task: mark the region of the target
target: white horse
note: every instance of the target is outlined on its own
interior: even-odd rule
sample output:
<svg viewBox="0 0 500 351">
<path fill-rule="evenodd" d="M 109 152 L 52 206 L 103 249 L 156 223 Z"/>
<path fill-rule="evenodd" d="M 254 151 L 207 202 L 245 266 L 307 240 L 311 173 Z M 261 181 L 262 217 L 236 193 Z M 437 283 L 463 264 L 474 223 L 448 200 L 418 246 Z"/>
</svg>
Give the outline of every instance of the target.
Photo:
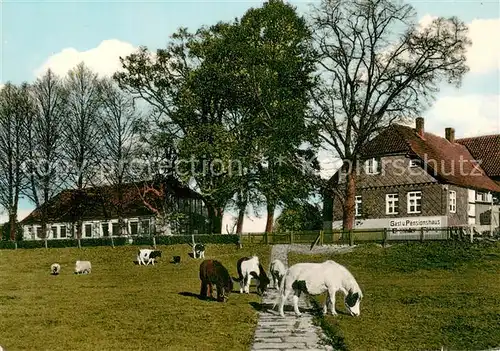
<svg viewBox="0 0 500 351">
<path fill-rule="evenodd" d="M 285 265 L 278 259 L 277 259 L 272 262 L 271 262 L 269 270 L 273 280 L 273 286 L 274 288 L 279 289 L 280 287 L 286 271 Z"/>
<path fill-rule="evenodd" d="M 329 260 L 322 263 L 299 263 L 294 265 L 289 268 L 280 287 L 280 295 L 272 308 L 273 310 L 279 302 L 279 313 L 284 318 L 284 305 L 289 295 L 294 292 L 293 298 L 294 310 L 296 317 L 301 316 L 298 306 L 298 301 L 301 293 L 303 292 L 309 295 L 318 295 L 328 291 L 328 296 L 323 308 L 323 313 L 326 314 L 328 307 L 332 315 L 337 315 L 335 308 L 335 295 L 337 291 L 341 291 L 345 296 L 345 305 L 349 313 L 353 316 L 360 316 L 360 303 L 363 296 L 361 289 L 352 274 L 343 266 L 333 261 Z"/>
</svg>

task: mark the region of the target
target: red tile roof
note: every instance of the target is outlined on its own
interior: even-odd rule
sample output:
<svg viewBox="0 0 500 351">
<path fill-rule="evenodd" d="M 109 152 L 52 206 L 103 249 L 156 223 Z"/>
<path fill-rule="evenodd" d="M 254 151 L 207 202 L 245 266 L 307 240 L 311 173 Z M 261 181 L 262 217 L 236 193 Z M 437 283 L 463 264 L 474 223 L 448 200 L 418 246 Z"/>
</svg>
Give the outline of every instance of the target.
<svg viewBox="0 0 500 351">
<path fill-rule="evenodd" d="M 460 143 L 450 143 L 447 139 L 425 132 L 423 139 L 418 135 L 414 128 L 397 124 L 394 124 L 382 132 L 371 141 L 363 151 L 363 158 L 366 158 L 401 153 L 407 153 L 416 156 L 424 161 L 424 167 L 437 179 L 444 183 L 448 183 L 467 188 L 497 192 L 500 192 L 500 186 L 490 178 L 486 174 L 465 146 Z M 498 156 L 497 160 L 492 163 L 498 162 Z"/>
<path fill-rule="evenodd" d="M 81 190 L 64 190 L 50 200 L 45 204 L 37 208 L 21 221 L 21 224 L 29 224 L 40 223 L 42 214 L 41 209 L 47 207 L 47 219 L 48 223 L 63 222 L 70 223 L 78 219 L 85 220 L 101 220 L 118 218 L 118 206 L 119 204 L 117 187 L 107 186 L 87 188 Z M 152 188 L 150 182 L 127 183 L 122 186 L 123 206 L 123 217 L 133 217 L 150 216 L 155 214 L 143 203 L 140 193 L 144 193 L 145 186 Z M 176 179 L 169 179 L 165 181 L 166 190 L 178 198 L 201 198 L 199 194 L 188 188 L 183 186 Z M 149 192 L 147 196 L 147 201 L 154 205 L 159 201 L 166 201 L 159 198 L 156 194 Z M 158 183 L 155 183 L 154 188 L 159 190 Z"/>
<path fill-rule="evenodd" d="M 491 135 L 467 138 L 459 139 L 455 140 L 459 143 L 465 146 L 476 160 L 481 160 L 481 166 L 489 177 L 500 177 L 500 134 L 495 135 Z"/>
<path fill-rule="evenodd" d="M 370 157 L 374 157 L 392 154 L 398 154 L 410 152 L 411 148 L 406 135 L 403 131 L 398 128 L 402 126 L 394 124 L 385 129 L 380 133 L 366 145 L 362 152 L 363 156 L 367 158 Z"/>
</svg>

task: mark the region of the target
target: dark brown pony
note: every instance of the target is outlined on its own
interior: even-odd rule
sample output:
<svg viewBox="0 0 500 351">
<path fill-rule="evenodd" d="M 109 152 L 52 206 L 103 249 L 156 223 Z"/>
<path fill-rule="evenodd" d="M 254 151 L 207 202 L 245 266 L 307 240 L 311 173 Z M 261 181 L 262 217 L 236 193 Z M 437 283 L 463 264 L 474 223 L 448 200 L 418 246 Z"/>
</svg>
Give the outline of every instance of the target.
<svg viewBox="0 0 500 351">
<path fill-rule="evenodd" d="M 200 265 L 199 275 L 201 282 L 200 297 L 204 299 L 208 298 L 208 292 L 212 298 L 213 296 L 213 292 L 212 285 L 215 284 L 217 292 L 217 301 L 222 302 L 226 301 L 233 288 L 233 283 L 229 273 L 225 267 L 217 260 L 205 260 Z"/>
</svg>

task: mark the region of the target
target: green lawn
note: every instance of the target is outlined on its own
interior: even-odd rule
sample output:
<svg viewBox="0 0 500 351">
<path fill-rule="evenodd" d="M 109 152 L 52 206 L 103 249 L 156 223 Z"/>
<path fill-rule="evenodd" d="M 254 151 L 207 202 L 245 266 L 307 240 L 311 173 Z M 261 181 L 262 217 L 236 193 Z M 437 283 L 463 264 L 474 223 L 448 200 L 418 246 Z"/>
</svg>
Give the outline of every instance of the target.
<svg viewBox="0 0 500 351">
<path fill-rule="evenodd" d="M 239 295 L 239 284 L 235 285 L 227 303 L 198 300 L 200 285 L 198 273 L 201 260 L 189 259 L 190 246 L 185 245 L 158 246 L 163 252 L 159 264 L 152 266 L 138 266 L 133 263 L 136 257 L 138 246 L 114 247 L 15 250 L 0 250 L 0 343 L 7 351 L 24 350 L 36 351 L 135 350 L 249 350 L 257 321 L 257 313 L 249 303 L 261 301 L 253 286 L 250 295 Z M 266 269 L 269 263 L 269 246 L 246 246 L 239 250 L 233 245 L 208 245 L 205 257 L 220 260 L 233 276 L 237 276 L 236 262 L 240 257 L 257 254 Z M 89 275 L 73 275 L 74 264 L 77 259 L 91 260 L 93 272 Z M 62 270 L 59 276 L 50 276 L 50 265 L 55 262 L 61 263 Z M 169 263 L 173 255 L 181 255 L 181 265 L 176 265 Z"/>
<path fill-rule="evenodd" d="M 301 262 L 321 262 L 327 259 L 332 259 L 346 266 L 353 274 L 364 292 L 360 317 L 354 318 L 340 313 L 337 317 L 328 316 L 318 319 L 338 350 L 442 350 L 482 350 L 500 346 L 500 243 L 475 245 L 430 242 L 421 244 L 399 245 L 384 249 L 373 245 L 362 246 L 350 253 L 314 256 L 290 254 L 289 264 Z M 338 292 L 336 303 L 337 311 L 345 311 L 342 294 Z M 316 299 L 322 306 L 325 296 Z"/>
</svg>

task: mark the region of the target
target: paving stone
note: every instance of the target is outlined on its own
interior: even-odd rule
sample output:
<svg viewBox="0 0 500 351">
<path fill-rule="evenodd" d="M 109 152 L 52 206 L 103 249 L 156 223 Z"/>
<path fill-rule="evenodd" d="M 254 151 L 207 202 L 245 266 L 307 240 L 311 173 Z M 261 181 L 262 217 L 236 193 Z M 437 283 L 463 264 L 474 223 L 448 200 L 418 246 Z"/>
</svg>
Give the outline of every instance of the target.
<svg viewBox="0 0 500 351">
<path fill-rule="evenodd" d="M 302 314 L 300 317 L 296 317 L 292 309 L 290 311 L 291 299 L 287 301 L 285 311 L 285 317 L 281 317 L 278 312 L 277 307 L 270 309 L 278 299 L 279 291 L 272 289 L 268 293 L 263 299 L 263 304 L 267 307 L 267 311 L 260 312 L 258 325 L 255 332 L 254 343 L 251 349 L 252 351 L 279 350 L 306 350 L 310 351 L 317 350 L 334 350 L 331 346 L 322 345 L 320 336 L 322 333 L 320 329 L 314 325 L 311 313 L 311 304 L 302 297 L 299 300 L 299 308 Z M 287 266 L 287 253 L 281 246 L 287 245 L 274 245 L 272 249 L 271 260 L 279 259 Z"/>
</svg>

